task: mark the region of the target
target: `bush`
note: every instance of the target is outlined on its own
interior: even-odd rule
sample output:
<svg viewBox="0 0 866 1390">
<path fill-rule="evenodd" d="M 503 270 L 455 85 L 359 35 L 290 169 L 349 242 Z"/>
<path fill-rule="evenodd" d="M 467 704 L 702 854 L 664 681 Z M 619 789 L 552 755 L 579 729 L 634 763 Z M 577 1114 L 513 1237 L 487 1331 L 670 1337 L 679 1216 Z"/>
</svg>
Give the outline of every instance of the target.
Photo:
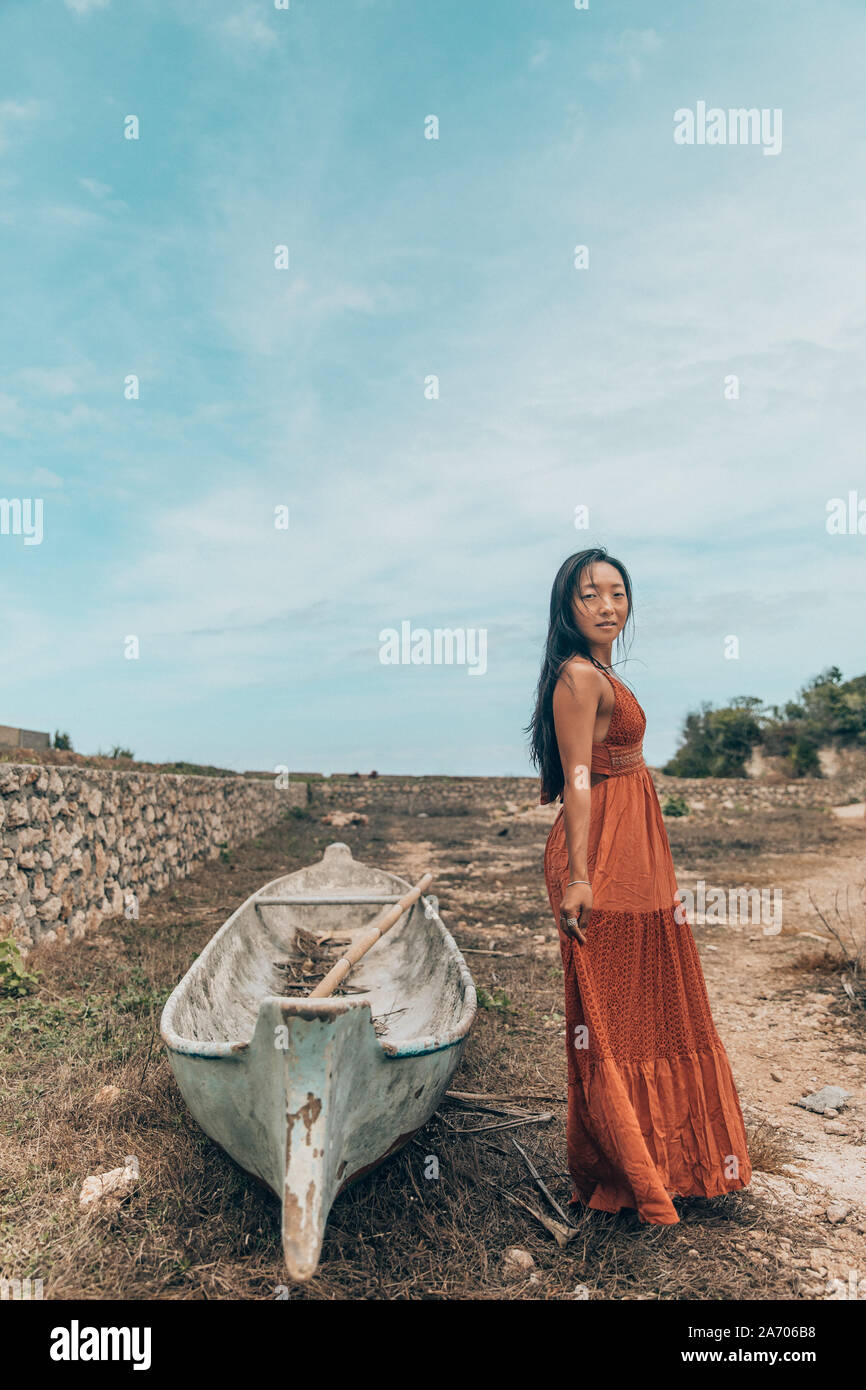
<svg viewBox="0 0 866 1390">
<path fill-rule="evenodd" d="M 53 747 L 58 750 L 73 751 L 73 746 L 68 732 L 55 731 L 53 743 Z"/>
<path fill-rule="evenodd" d="M 662 807 L 663 814 L 670 816 L 683 816 L 689 814 L 689 807 L 685 799 L 677 795 L 668 796 Z"/>
<path fill-rule="evenodd" d="M 662 770 L 665 774 L 680 777 L 745 777 L 747 764 L 753 746 L 761 741 L 761 727 L 756 713 L 762 702 L 755 697 L 737 697 L 729 706 L 717 710 L 705 703 L 700 712 L 688 714 L 684 727 L 684 743 Z"/>
<path fill-rule="evenodd" d="M 866 746 L 866 675 L 843 682 L 839 668 L 833 666 L 811 679 L 800 691 L 797 700 L 779 706 L 764 706 L 754 697 L 738 697 L 719 710 L 705 703 L 699 712 L 691 712 L 685 720 L 682 745 L 662 770 L 669 775 L 683 777 L 745 777 L 751 749 L 758 743 L 764 753 L 784 759 L 789 777 L 821 776 L 819 753 L 820 747 Z"/>
<path fill-rule="evenodd" d="M 0 942 L 0 996 L 18 998 L 29 994 L 38 985 L 38 976 L 28 972 L 17 942 L 11 938 L 2 938 Z"/>
<path fill-rule="evenodd" d="M 516 1008 L 505 991 L 498 987 L 491 992 L 482 986 L 477 986 L 477 1003 L 480 1008 L 489 1011 L 505 1014 L 513 1013 Z"/>
</svg>

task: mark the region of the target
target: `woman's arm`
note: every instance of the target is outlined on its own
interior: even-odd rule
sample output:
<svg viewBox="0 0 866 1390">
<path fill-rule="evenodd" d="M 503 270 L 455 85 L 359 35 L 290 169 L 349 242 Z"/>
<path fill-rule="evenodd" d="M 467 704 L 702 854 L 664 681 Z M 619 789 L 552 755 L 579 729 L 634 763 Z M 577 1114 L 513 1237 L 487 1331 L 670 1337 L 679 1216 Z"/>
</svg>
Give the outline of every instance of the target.
<svg viewBox="0 0 866 1390">
<path fill-rule="evenodd" d="M 569 880 L 588 880 L 587 851 L 590 816 L 590 782 L 593 735 L 601 694 L 598 675 L 594 669 L 579 662 L 573 662 L 566 667 L 555 688 L 553 699 L 554 722 L 564 779 L 563 795 L 565 834 L 569 863 Z M 581 945 L 585 943 L 585 932 L 592 906 L 592 891 L 588 883 L 569 883 L 560 908 L 560 928 Z M 577 919 L 577 926 L 568 926 L 568 919 Z"/>
</svg>

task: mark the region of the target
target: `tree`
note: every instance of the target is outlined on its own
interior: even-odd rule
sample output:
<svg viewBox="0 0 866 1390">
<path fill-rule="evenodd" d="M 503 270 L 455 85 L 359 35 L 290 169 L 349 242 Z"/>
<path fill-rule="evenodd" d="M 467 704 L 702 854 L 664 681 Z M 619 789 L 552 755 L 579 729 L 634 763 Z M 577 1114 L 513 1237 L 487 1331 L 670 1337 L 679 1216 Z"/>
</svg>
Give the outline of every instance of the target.
<svg viewBox="0 0 866 1390">
<path fill-rule="evenodd" d="M 699 713 L 690 713 L 685 720 L 682 746 L 662 770 L 667 774 L 682 777 L 746 777 L 746 767 L 752 748 L 761 741 L 761 728 L 756 712 L 763 703 L 756 697 L 735 697 L 729 706 L 717 709 L 705 702 Z"/>
</svg>

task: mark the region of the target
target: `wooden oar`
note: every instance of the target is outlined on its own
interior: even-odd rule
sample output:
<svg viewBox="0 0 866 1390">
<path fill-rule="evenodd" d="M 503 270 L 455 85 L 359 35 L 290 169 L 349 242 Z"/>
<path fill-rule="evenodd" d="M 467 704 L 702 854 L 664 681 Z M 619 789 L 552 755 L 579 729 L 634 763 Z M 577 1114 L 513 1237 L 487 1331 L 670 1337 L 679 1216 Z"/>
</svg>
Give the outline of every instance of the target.
<svg viewBox="0 0 866 1390">
<path fill-rule="evenodd" d="M 345 954 L 341 956 L 323 979 L 309 994 L 308 998 L 328 997 L 345 978 L 353 967 L 366 953 L 402 916 L 420 897 L 432 883 L 432 874 L 426 873 L 397 903 L 384 914 L 380 914 L 370 922 Z"/>
</svg>

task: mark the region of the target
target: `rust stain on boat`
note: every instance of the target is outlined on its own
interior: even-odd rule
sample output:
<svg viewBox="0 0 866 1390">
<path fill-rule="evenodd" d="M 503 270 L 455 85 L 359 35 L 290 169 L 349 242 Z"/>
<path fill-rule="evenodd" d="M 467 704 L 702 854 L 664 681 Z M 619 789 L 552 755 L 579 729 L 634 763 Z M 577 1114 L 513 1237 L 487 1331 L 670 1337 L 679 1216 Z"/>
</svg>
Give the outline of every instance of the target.
<svg viewBox="0 0 866 1390">
<path fill-rule="evenodd" d="M 309 1147 L 312 1137 L 312 1128 L 322 1111 L 322 1100 L 308 1091 L 308 1098 L 305 1104 L 296 1112 L 287 1112 L 288 1129 L 287 1140 L 287 1152 L 291 1149 L 292 1133 L 295 1121 L 301 1119 L 306 1131 L 306 1142 Z"/>
</svg>

